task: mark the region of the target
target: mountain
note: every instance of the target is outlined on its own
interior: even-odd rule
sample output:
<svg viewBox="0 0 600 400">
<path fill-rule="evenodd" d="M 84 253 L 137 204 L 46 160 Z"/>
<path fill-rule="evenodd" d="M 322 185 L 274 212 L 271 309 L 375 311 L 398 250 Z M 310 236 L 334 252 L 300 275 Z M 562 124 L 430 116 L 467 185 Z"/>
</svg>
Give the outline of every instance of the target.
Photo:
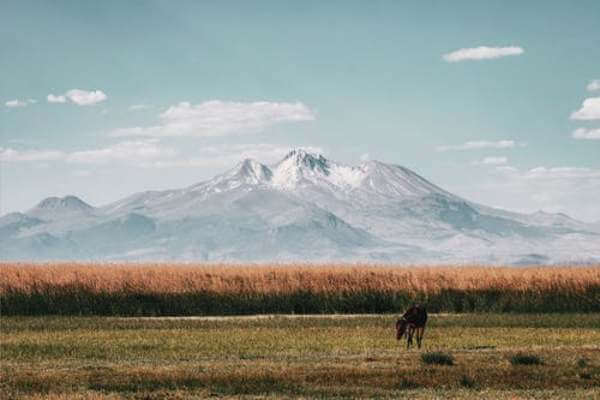
<svg viewBox="0 0 600 400">
<path fill-rule="evenodd" d="M 280 260 L 354 260 L 411 263 L 465 263 L 469 262 L 517 264 L 600 261 L 600 233 L 596 227 L 573 219 L 563 214 L 521 214 L 476 204 L 446 191 L 406 168 L 371 160 L 357 166 L 348 166 L 303 150 L 293 150 L 275 165 L 267 165 L 247 158 L 230 170 L 211 179 L 182 189 L 141 192 L 101 207 L 93 207 L 74 196 L 47 198 L 26 213 L 11 213 L 0 218 L 0 254 L 3 259 L 166 260 L 251 261 Z"/>
<path fill-rule="evenodd" d="M 43 200 L 26 214 L 30 216 L 39 218 L 43 220 L 49 221 L 76 216 L 87 215 L 93 212 L 94 208 L 80 199 L 74 196 L 67 196 L 62 198 L 54 197 L 50 197 Z"/>
</svg>

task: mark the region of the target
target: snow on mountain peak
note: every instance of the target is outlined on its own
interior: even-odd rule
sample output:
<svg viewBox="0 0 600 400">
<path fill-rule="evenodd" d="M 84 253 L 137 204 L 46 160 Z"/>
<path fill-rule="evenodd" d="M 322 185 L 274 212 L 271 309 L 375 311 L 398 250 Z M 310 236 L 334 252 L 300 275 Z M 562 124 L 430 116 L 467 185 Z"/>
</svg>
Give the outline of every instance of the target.
<svg viewBox="0 0 600 400">
<path fill-rule="evenodd" d="M 423 196 L 434 193 L 448 195 L 448 193 L 406 168 L 373 160 L 364 163 L 358 166 L 350 166 L 334 162 L 320 154 L 316 154 L 300 149 L 296 149 L 287 154 L 280 162 L 273 167 L 273 175 L 272 182 L 274 186 L 288 190 L 292 190 L 298 187 L 304 187 L 311 184 L 329 188 L 335 191 L 340 189 L 345 192 L 359 189 L 365 194 L 369 193 L 387 197 Z"/>
<path fill-rule="evenodd" d="M 272 181 L 274 186 L 285 189 L 293 189 L 300 185 L 314 184 L 321 185 L 329 185 L 333 184 L 337 186 L 347 185 L 345 175 L 351 171 L 354 167 L 346 167 L 328 160 L 322 154 L 315 154 L 302 149 L 295 149 L 289 153 L 278 163 L 273 168 L 273 177 Z"/>
<path fill-rule="evenodd" d="M 329 173 L 329 162 L 322 154 L 312 153 L 303 149 L 294 149 L 289 152 L 280 163 L 286 163 L 295 165 L 301 168 L 307 168 L 311 170 L 316 170 L 326 175 L 330 174 Z"/>
<path fill-rule="evenodd" d="M 240 162 L 233 168 L 207 181 L 201 182 L 190 187 L 186 190 L 193 192 L 214 193 L 219 193 L 239 187 L 243 185 L 257 185 L 268 184 L 271 180 L 273 173 L 269 167 L 253 159 L 248 158 Z"/>
<path fill-rule="evenodd" d="M 257 184 L 262 182 L 266 182 L 270 180 L 273 174 L 271 170 L 265 165 L 260 163 L 255 160 L 251 159 L 246 159 L 240 163 L 233 171 L 235 171 L 235 175 L 243 179 L 246 183 L 253 184 Z"/>
<path fill-rule="evenodd" d="M 373 160 L 363 163 L 360 168 L 364 172 L 365 176 L 360 185 L 361 188 L 382 195 L 395 197 L 418 196 L 422 196 L 432 194 L 440 194 L 454 197 L 449 193 L 440 188 L 428 181 L 409 169 L 401 166 L 385 163 Z"/>
</svg>

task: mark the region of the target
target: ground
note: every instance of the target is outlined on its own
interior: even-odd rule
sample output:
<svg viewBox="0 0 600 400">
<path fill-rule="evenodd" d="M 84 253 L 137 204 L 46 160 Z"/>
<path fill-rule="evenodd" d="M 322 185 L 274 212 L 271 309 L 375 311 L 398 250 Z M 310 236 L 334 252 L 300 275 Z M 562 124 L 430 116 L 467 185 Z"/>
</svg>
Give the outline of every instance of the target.
<svg viewBox="0 0 600 400">
<path fill-rule="evenodd" d="M 17 398 L 108 398 L 203 398 L 207 397 L 290 398 L 368 397 L 453 398 L 556 398 L 585 399 L 600 397 L 600 314 L 441 314 L 430 316 L 422 349 L 406 350 L 405 343 L 395 341 L 394 323 L 397 317 L 392 315 L 324 316 L 283 316 L 204 318 L 25 317 L 1 317 L 0 354 L 1 358 L 0 397 L 4 399 Z M 454 366 L 426 365 L 421 358 L 422 353 L 440 351 L 454 356 Z M 513 365 L 510 359 L 520 353 L 538 357 L 541 365 Z"/>
</svg>

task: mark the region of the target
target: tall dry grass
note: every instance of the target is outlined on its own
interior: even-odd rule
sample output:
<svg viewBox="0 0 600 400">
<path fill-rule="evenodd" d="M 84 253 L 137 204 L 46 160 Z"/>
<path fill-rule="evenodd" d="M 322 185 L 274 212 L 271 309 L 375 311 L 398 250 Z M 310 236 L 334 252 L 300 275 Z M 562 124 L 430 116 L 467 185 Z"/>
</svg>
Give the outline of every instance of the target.
<svg viewBox="0 0 600 400">
<path fill-rule="evenodd" d="M 0 263 L 0 305 L 2 315 L 210 315 L 266 313 L 373 313 L 397 312 L 413 301 L 425 303 L 432 312 L 600 312 L 600 266 L 572 266 L 515 268 L 476 266 L 454 267 L 403 267 L 368 265 L 302 264 L 268 265 L 117 264 L 57 263 L 44 264 Z"/>
</svg>

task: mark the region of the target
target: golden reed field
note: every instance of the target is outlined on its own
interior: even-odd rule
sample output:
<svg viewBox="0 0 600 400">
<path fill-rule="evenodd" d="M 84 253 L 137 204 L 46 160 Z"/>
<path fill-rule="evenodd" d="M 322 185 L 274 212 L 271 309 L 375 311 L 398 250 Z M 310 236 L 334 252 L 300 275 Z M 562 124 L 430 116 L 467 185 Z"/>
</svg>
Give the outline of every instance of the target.
<svg viewBox="0 0 600 400">
<path fill-rule="evenodd" d="M 357 264 L 219 264 L 116 263 L 24 263 L 0 263 L 0 298 L 3 315 L 207 315 L 273 313 L 378 313 L 397 312 L 412 302 L 422 302 L 433 312 L 600 312 L 600 265 L 580 266 L 524 267 L 452 266 L 401 266 Z"/>
</svg>

